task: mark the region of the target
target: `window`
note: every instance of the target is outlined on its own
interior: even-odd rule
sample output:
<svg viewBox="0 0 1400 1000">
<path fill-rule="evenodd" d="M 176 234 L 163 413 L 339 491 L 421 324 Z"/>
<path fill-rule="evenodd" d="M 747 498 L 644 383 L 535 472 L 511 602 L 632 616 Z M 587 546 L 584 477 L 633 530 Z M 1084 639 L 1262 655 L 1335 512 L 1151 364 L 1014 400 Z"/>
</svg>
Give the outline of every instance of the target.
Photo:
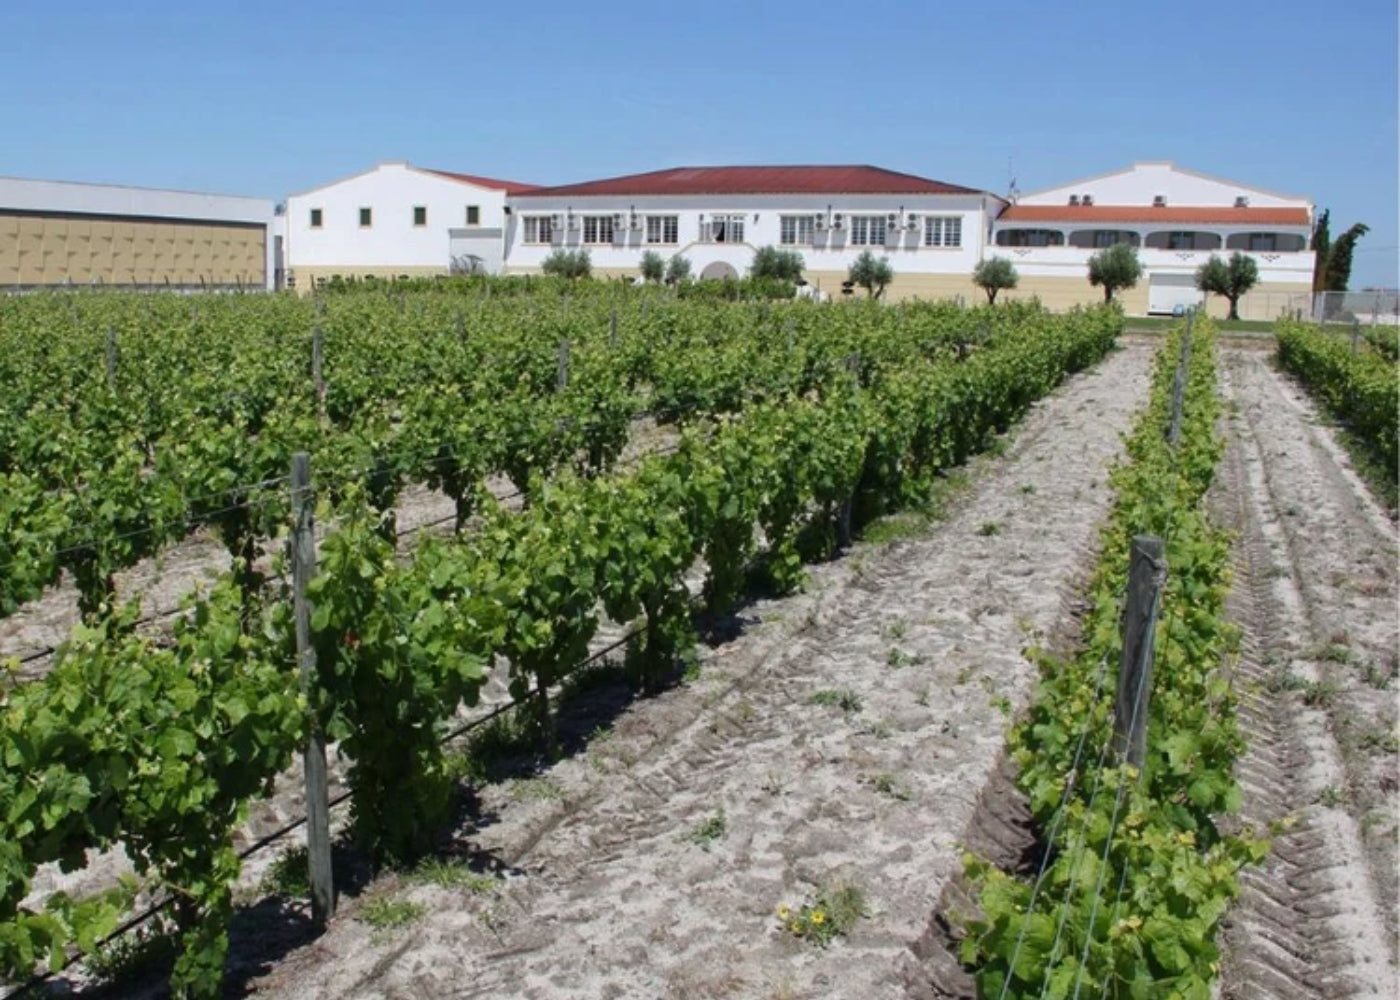
<svg viewBox="0 0 1400 1000">
<path fill-rule="evenodd" d="M 361 207 L 359 210 L 359 226 L 365 228 L 372 226 L 372 209 L 369 207 Z"/>
<path fill-rule="evenodd" d="M 1275 252 L 1279 250 L 1278 234 L 1272 233 L 1250 233 L 1248 237 L 1248 250 L 1258 252 Z"/>
<path fill-rule="evenodd" d="M 612 215 L 588 215 L 583 217 L 583 244 L 612 244 L 614 237 L 614 221 Z"/>
<path fill-rule="evenodd" d="M 712 216 L 707 226 L 702 228 L 702 234 L 709 242 L 724 243 L 742 243 L 744 239 L 744 222 L 745 216 L 741 214 L 721 214 Z"/>
<path fill-rule="evenodd" d="M 1106 230 L 1094 230 L 1093 235 L 1093 248 L 1108 248 L 1120 243 L 1136 246 L 1137 240 L 1136 234 L 1130 231 Z"/>
<path fill-rule="evenodd" d="M 883 246 L 886 241 L 887 221 L 885 215 L 853 215 L 850 221 L 850 244 L 856 246 Z"/>
<path fill-rule="evenodd" d="M 1171 250 L 1190 250 L 1196 248 L 1195 232 L 1172 232 L 1168 234 L 1167 244 L 1167 248 Z"/>
<path fill-rule="evenodd" d="M 466 208 L 466 226 L 476 226 L 480 225 L 480 206 L 476 205 L 468 205 Z"/>
<path fill-rule="evenodd" d="M 317 229 L 322 228 L 323 224 L 323 212 L 321 208 L 311 208 L 309 215 L 309 222 L 310 228 Z"/>
<path fill-rule="evenodd" d="M 930 216 L 925 218 L 923 245 L 928 247 L 957 248 L 961 246 L 961 224 L 962 220 L 960 216 Z"/>
<path fill-rule="evenodd" d="M 524 243 L 532 243 L 547 244 L 553 241 L 553 229 L 551 216 L 525 216 L 523 220 L 524 228 Z"/>
<path fill-rule="evenodd" d="M 1064 234 L 1058 231 L 1041 229 L 1013 229 L 998 231 L 996 238 L 997 245 L 1011 247 L 1035 247 L 1058 246 L 1064 245 Z"/>
<path fill-rule="evenodd" d="M 670 215 L 668 216 L 648 216 L 646 220 L 646 243 L 651 244 L 678 244 L 678 216 Z"/>
<path fill-rule="evenodd" d="M 420 227 L 426 226 L 427 220 L 427 210 L 425 206 L 413 206 L 413 226 Z"/>
<path fill-rule="evenodd" d="M 789 246 L 798 245 L 811 245 L 813 241 L 814 227 L 814 220 L 812 216 L 786 216 L 780 216 L 780 244 Z"/>
</svg>

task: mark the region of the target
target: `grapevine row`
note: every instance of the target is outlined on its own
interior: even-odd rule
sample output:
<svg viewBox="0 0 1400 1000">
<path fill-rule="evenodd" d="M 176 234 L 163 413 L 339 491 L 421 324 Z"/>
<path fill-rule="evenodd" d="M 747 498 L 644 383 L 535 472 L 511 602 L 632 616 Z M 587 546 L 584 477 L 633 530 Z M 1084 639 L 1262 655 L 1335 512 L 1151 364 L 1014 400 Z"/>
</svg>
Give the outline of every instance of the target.
<svg viewBox="0 0 1400 1000">
<path fill-rule="evenodd" d="M 601 478 L 565 473 L 539 488 L 525 512 L 511 515 L 482 498 L 483 526 L 468 536 L 422 539 L 409 563 L 400 561 L 363 486 L 347 486 L 309 591 L 319 681 L 308 699 L 296 687 L 290 601 L 277 592 L 252 615 L 232 577 L 195 601 L 167 644 L 130 630 L 131 608 L 76 632 L 45 679 L 11 692 L 0 707 L 0 969 L 26 974 L 35 962 L 60 962 L 68 948 L 90 949 L 131 901 L 130 885 L 80 902 L 56 895 L 38 912 L 21 907 L 40 863 L 80 864 L 84 852 L 125 844 L 141 878 L 176 895 L 182 948 L 171 979 L 177 994 L 208 997 L 219 991 L 238 860 L 232 838 L 246 804 L 287 768 L 312 716 L 351 760 L 352 834 L 378 860 L 408 858 L 428 847 L 446 817 L 453 787 L 440 742 L 445 719 L 476 702 L 493 658 L 508 662 L 512 692 L 547 739 L 550 688 L 582 661 L 603 614 L 638 625 L 628 661 L 642 687 L 656 684 L 695 637 L 691 600 L 681 577 L 699 558 L 709 567 L 702 597 L 712 613 L 726 613 L 743 594 L 746 568 L 757 558 L 778 591 L 801 586 L 803 561 L 831 554 L 845 527 L 925 496 L 931 478 L 979 448 L 1063 378 L 1101 358 L 1122 326 L 1119 313 L 1096 310 L 1038 324 L 1035 337 L 1012 338 L 954 365 L 927 359 L 888 373 L 874 393 L 849 374 L 811 393 L 755 402 L 737 416 L 689 425 L 676 454 L 651 456 L 629 473 Z"/>
<path fill-rule="evenodd" d="M 1192 338 L 1180 442 L 1168 444 L 1172 388 L 1183 330 L 1176 330 L 1158 356 L 1150 401 L 1127 444 L 1128 458 L 1111 476 L 1118 497 L 1103 536 L 1103 552 L 1089 594 L 1092 604 L 1083 624 L 1083 649 L 1069 661 L 1042 656 L 1042 676 L 1027 718 L 1013 729 L 1008 742 L 1045 851 L 1045 867 L 1029 882 L 969 856 L 967 873 L 980 888 L 981 917 L 969 923 L 961 957 L 975 972 L 980 996 L 996 999 L 1081 996 L 1210 998 L 1219 954 L 1214 938 L 1227 904 L 1238 892 L 1238 870 L 1260 860 L 1266 848 L 1247 831 L 1237 835 L 1220 830 L 1216 817 L 1239 809 L 1240 793 L 1232 772 L 1244 745 L 1236 724 L 1236 697 L 1225 668 L 1237 638 L 1223 607 L 1229 576 L 1229 537 L 1209 522 L 1201 506 L 1221 451 L 1213 333 L 1207 321 L 1198 321 Z M 1167 571 L 1157 632 L 1143 770 L 1119 763 L 1111 749 L 1114 683 L 1103 674 L 1121 655 L 1120 608 L 1128 577 L 1130 539 L 1144 533 L 1165 539 Z"/>
</svg>

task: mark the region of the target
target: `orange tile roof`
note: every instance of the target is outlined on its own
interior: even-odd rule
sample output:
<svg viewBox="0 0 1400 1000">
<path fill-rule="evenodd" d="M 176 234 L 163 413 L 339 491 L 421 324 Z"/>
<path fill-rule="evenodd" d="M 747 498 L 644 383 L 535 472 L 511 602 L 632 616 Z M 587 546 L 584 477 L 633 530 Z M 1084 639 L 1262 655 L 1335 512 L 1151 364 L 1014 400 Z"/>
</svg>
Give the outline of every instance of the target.
<svg viewBox="0 0 1400 1000">
<path fill-rule="evenodd" d="M 1018 204 L 1007 207 L 997 222 L 1081 223 L 1178 224 L 1188 223 L 1237 226 L 1310 226 L 1309 211 L 1304 208 L 1223 207 L 1079 205 L 1032 205 Z"/>
</svg>

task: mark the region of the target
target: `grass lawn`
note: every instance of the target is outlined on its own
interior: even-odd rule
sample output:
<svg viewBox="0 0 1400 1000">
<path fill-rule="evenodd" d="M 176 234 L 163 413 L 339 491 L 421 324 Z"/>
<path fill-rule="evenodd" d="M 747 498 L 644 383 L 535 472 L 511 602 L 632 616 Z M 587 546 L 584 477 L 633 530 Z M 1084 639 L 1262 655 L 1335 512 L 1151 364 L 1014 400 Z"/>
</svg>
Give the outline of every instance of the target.
<svg viewBox="0 0 1400 1000">
<path fill-rule="evenodd" d="M 1180 317 L 1153 316 L 1155 317 L 1126 317 L 1125 322 L 1125 332 L 1153 332 L 1164 331 L 1182 321 Z M 1225 320 L 1215 320 L 1217 328 L 1222 332 L 1261 333 L 1272 333 L 1274 321 L 1244 320 L 1231 321 Z"/>
</svg>

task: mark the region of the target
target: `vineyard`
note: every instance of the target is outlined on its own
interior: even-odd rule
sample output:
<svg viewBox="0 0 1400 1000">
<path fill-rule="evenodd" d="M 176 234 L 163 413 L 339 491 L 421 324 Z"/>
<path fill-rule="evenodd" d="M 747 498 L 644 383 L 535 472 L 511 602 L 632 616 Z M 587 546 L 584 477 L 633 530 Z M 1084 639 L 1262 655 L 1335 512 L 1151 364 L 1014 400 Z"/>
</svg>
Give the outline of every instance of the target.
<svg viewBox="0 0 1400 1000">
<path fill-rule="evenodd" d="M 550 691 L 583 661 L 602 617 L 638 623 L 626 659 L 637 686 L 657 688 L 695 640 L 696 622 L 727 615 L 757 579 L 772 594 L 801 587 L 805 563 L 830 557 L 876 516 L 919 501 L 935 478 L 985 445 L 1067 375 L 1103 357 L 1121 322 L 1112 311 L 1055 318 L 1032 310 L 848 309 L 576 297 L 547 290 L 526 298 L 339 296 L 318 304 L 290 299 L 123 297 L 28 298 L 0 304 L 5 384 L 1 592 L 7 613 L 37 599 L 64 574 L 75 584 L 80 620 L 42 678 L 7 693 L 3 718 L 4 890 L 0 898 L 0 961 L 13 977 L 96 946 L 137 898 L 168 896 L 181 950 L 171 978 L 177 993 L 218 994 L 238 863 L 231 839 L 247 808 L 288 766 L 314 723 L 348 756 L 355 844 L 381 863 L 411 859 L 430 847 L 451 806 L 452 783 L 439 738 L 459 705 L 474 705 L 497 660 L 540 741 L 551 741 Z M 180 542 L 201 526 L 218 534 L 232 569 L 160 630 L 116 597 L 115 574 Z M 289 533 L 291 457 L 309 453 L 324 534 L 310 591 L 316 682 L 299 690 L 288 579 L 276 550 Z M 86 853 L 122 845 L 140 879 L 79 900 L 55 893 L 38 910 L 24 904 L 38 865 L 80 866 Z M 451 535 L 416 539 L 409 559 L 399 552 L 394 503 L 408 483 L 439 490 L 455 504 Z M 616 462 L 640 416 L 674 428 L 673 444 L 622 469 Z M 482 485 L 492 475 L 506 476 L 524 498 L 524 511 L 506 510 Z M 682 578 L 698 559 L 706 572 L 694 601 Z"/>
<path fill-rule="evenodd" d="M 1052 315 L 1035 308 L 683 300 L 658 291 L 512 280 L 343 290 L 321 299 L 86 295 L 1 300 L 0 648 L 13 667 L 0 706 L 0 976 L 16 985 L 85 960 L 98 981 L 139 947 L 166 955 L 145 995 L 318 997 L 872 997 L 1211 996 L 1385 996 L 1388 917 L 1365 908 L 1394 890 L 1395 713 L 1394 528 L 1337 465 L 1341 451 L 1252 347 L 1221 348 L 1208 321 L 1181 324 L 1161 342 L 1121 344 L 1116 309 Z M 1299 324 L 1280 326 L 1279 363 L 1393 463 L 1397 379 L 1384 345 L 1352 345 Z M 306 819 L 320 741 L 330 743 L 341 912 L 325 923 L 315 854 L 287 852 Z M 1114 676 L 1134 656 L 1149 664 L 1140 765 L 1118 756 L 1125 693 Z M 1145 536 L 1162 539 L 1146 651 L 1129 653 L 1132 594 Z"/>
</svg>

